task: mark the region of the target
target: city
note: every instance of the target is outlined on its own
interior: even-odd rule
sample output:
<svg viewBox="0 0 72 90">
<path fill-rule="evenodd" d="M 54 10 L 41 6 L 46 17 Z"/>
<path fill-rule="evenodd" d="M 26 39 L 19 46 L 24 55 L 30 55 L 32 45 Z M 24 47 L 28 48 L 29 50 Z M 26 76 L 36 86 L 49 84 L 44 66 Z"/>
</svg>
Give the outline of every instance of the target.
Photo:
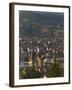
<svg viewBox="0 0 72 90">
<path fill-rule="evenodd" d="M 29 23 L 31 24 L 27 25 L 27 24 L 27 19 L 25 19 L 25 22 L 24 20 L 23 25 L 26 25 L 28 26 L 22 28 L 23 27 L 20 27 L 22 30 L 20 33 L 19 40 L 19 58 L 20 60 L 19 65 L 20 79 L 33 78 L 41 78 L 58 77 L 63 77 L 64 75 L 64 30 L 63 25 L 59 24 L 51 25 L 53 24 L 48 24 L 46 23 L 42 24 L 39 22 L 35 22 L 33 21 Z M 31 32 L 30 30 L 31 28 Z M 25 30 L 27 31 L 24 31 Z"/>
</svg>

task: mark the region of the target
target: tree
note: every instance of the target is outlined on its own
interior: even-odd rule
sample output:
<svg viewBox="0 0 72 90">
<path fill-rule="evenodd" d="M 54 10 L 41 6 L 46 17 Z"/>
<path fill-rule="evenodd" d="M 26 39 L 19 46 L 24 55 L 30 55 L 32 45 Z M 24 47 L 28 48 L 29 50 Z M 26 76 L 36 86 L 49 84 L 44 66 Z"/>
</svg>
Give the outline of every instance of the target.
<svg viewBox="0 0 72 90">
<path fill-rule="evenodd" d="M 20 70 L 20 79 L 24 79 L 35 78 L 41 78 L 42 76 L 43 75 L 32 66 L 28 68 L 27 67 L 24 71 L 24 69 Z"/>
<path fill-rule="evenodd" d="M 56 59 L 55 54 L 53 58 L 53 64 L 52 62 L 46 70 L 46 76 L 49 77 L 60 77 L 64 75 L 64 71 L 63 66 L 60 66 L 62 65 L 58 63 Z"/>
<path fill-rule="evenodd" d="M 23 79 L 24 75 L 26 74 L 24 68 L 20 67 L 19 70 L 19 79 Z"/>
</svg>

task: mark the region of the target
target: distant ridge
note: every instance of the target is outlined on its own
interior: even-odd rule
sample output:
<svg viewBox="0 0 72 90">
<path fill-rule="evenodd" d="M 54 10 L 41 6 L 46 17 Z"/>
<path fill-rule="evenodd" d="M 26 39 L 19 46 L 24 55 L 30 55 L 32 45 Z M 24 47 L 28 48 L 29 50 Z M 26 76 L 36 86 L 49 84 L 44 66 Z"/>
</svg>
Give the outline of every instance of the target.
<svg viewBox="0 0 72 90">
<path fill-rule="evenodd" d="M 63 13 L 51 12 L 45 12 L 31 11 L 20 11 L 19 14 L 19 19 L 20 33 L 22 35 L 26 35 L 33 36 L 31 35 L 35 36 L 37 34 L 38 35 L 42 33 L 46 33 L 51 34 L 49 33 L 51 29 L 51 31 L 52 31 L 56 29 L 57 31 L 57 28 L 61 28 L 62 27 L 61 31 L 63 29 L 64 23 L 64 14 Z"/>
</svg>

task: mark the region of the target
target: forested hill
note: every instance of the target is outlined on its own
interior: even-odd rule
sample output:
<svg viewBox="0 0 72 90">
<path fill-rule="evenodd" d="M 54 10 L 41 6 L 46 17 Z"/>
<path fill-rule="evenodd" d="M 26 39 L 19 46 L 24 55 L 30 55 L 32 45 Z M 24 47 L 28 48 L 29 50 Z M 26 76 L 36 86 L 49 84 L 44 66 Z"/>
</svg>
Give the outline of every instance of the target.
<svg viewBox="0 0 72 90">
<path fill-rule="evenodd" d="M 19 19 L 20 33 L 22 35 L 23 35 L 27 36 L 25 35 L 30 36 L 37 36 L 42 33 L 46 33 L 50 35 L 52 31 L 53 32 L 55 30 L 58 32 L 57 30 L 59 30 L 60 33 L 60 29 L 61 30 L 63 30 L 64 24 L 64 14 L 63 13 L 49 12 L 39 12 L 35 11 L 37 12 L 33 11 L 20 11 L 19 14 Z M 61 31 L 62 32 L 64 31 Z"/>
</svg>

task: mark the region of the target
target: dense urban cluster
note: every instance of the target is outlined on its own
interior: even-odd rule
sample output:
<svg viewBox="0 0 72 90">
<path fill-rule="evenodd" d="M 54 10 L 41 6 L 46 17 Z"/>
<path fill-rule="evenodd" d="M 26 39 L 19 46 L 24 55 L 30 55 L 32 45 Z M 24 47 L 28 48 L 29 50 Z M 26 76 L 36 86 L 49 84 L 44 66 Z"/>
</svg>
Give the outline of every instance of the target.
<svg viewBox="0 0 72 90">
<path fill-rule="evenodd" d="M 23 71 L 24 75 L 26 73 L 25 70 L 30 70 L 30 68 L 36 70 L 37 72 L 35 72 L 35 74 L 36 76 L 36 73 L 39 73 L 42 74 L 38 76 L 41 77 L 47 77 L 46 73 L 47 70 L 48 74 L 50 71 L 48 72 L 48 69 L 53 65 L 51 64 L 55 64 L 55 61 L 57 65 L 58 63 L 58 68 L 63 67 L 62 68 L 62 74 L 60 70 L 59 78 L 61 76 L 63 76 L 64 60 L 64 43 L 63 36 L 59 37 L 52 38 L 48 38 L 48 36 L 45 36 L 49 34 L 47 33 L 42 33 L 44 34 L 38 37 L 30 37 L 20 36 L 19 40 L 20 50 L 20 58 L 19 56 L 20 60 L 20 68 L 21 74 Z M 25 78 L 24 76 L 20 78 Z M 50 74 L 48 77 L 51 77 Z M 55 75 L 56 78 L 58 75 Z M 32 73 L 31 71 L 30 73 Z M 31 78 L 33 78 L 32 76 Z M 60 67 L 59 66 L 60 64 Z"/>
<path fill-rule="evenodd" d="M 50 12 L 34 11 L 21 11 L 23 10 L 19 11 L 19 78 L 22 79 L 37 78 L 41 78 L 58 77 L 63 77 L 64 75 L 64 13 L 54 12 Z"/>
</svg>

